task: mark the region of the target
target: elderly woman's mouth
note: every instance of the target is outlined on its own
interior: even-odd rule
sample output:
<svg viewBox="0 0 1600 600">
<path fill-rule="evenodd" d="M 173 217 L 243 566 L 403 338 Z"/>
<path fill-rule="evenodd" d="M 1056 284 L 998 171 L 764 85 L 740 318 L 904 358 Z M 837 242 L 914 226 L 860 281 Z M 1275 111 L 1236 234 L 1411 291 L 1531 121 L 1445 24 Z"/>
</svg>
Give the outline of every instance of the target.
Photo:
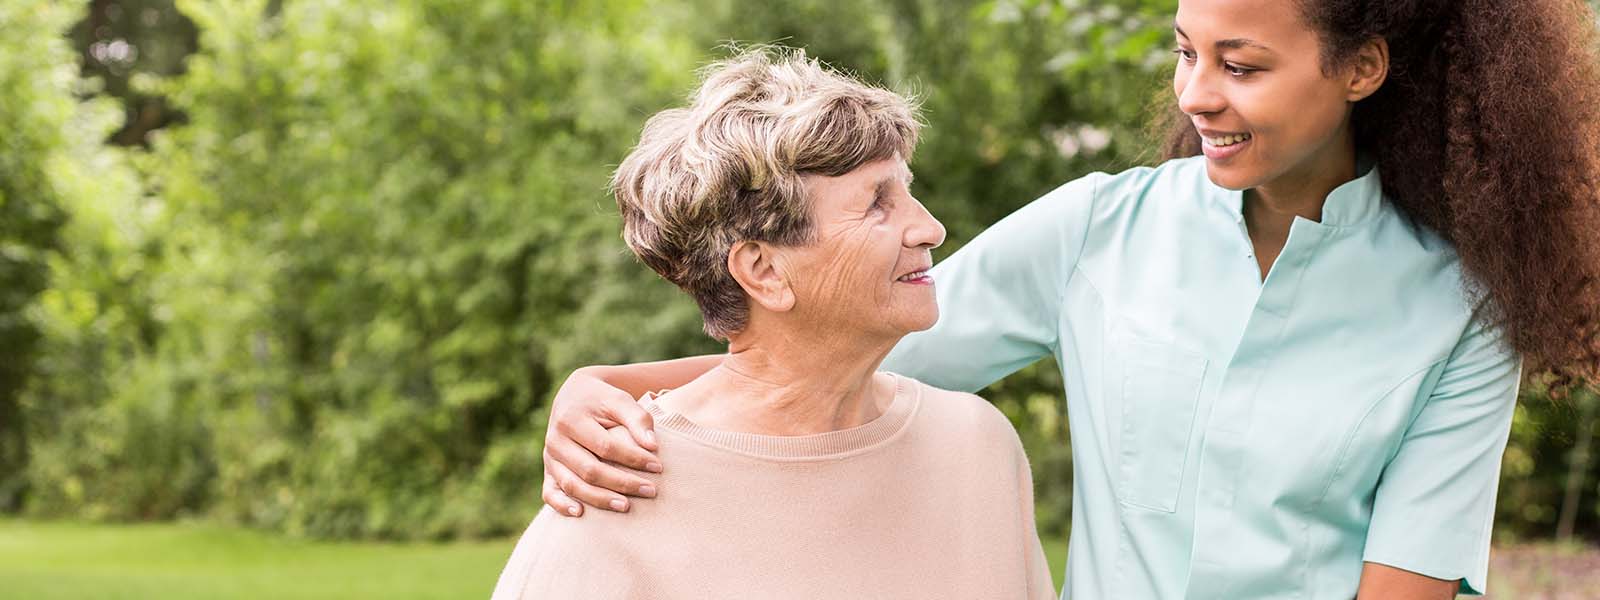
<svg viewBox="0 0 1600 600">
<path fill-rule="evenodd" d="M 934 283 L 927 270 L 925 269 L 905 274 L 895 280 L 899 282 L 920 285 L 924 285 Z"/>
</svg>

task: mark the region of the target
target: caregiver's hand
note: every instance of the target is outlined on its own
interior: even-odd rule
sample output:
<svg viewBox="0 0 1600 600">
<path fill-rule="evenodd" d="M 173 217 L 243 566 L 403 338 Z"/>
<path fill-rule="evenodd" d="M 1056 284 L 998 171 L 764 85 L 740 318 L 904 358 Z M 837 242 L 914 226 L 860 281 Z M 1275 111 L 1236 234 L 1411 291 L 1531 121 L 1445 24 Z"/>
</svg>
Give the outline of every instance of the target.
<svg viewBox="0 0 1600 600">
<path fill-rule="evenodd" d="M 625 513 L 631 504 L 626 495 L 650 498 L 657 493 L 652 483 L 617 466 L 624 465 L 641 471 L 662 472 L 661 464 L 652 452 L 657 449 L 651 415 L 628 393 L 606 382 L 601 375 L 603 367 L 585 367 L 572 373 L 559 390 L 552 404 L 543 453 L 544 475 L 542 494 L 544 502 L 567 516 L 582 516 L 584 504 Z"/>
</svg>

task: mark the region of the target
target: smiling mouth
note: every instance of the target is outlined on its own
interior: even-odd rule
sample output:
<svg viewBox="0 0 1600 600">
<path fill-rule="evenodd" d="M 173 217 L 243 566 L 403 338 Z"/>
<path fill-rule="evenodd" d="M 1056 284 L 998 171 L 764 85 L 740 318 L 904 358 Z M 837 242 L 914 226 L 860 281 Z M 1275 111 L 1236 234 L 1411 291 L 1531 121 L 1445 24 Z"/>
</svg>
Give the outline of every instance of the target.
<svg viewBox="0 0 1600 600">
<path fill-rule="evenodd" d="M 924 269 L 903 275 L 896 279 L 897 282 L 908 283 L 924 283 L 932 280 L 928 275 L 928 270 Z"/>
<path fill-rule="evenodd" d="M 1249 133 L 1237 134 L 1216 137 L 1209 137 L 1201 136 L 1206 144 L 1215 147 L 1225 147 L 1248 141 L 1253 138 Z"/>
</svg>

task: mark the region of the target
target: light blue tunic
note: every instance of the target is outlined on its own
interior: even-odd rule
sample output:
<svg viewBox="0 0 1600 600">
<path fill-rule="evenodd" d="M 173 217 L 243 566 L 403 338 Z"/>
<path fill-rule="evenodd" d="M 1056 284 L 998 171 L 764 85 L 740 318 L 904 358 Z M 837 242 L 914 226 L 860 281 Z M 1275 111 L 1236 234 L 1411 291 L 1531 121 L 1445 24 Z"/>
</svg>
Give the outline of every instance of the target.
<svg viewBox="0 0 1600 600">
<path fill-rule="evenodd" d="M 1161 598 L 1354 598 L 1364 560 L 1444 579 L 1464 579 L 1463 592 L 1483 591 L 1500 461 L 1509 432 L 1521 362 L 1474 313 L 1454 250 L 1443 238 L 1412 223 L 1383 197 L 1376 168 L 1332 191 L 1319 222 L 1296 218 L 1284 248 L 1263 284 L 1241 213 L 1242 194 L 1210 183 L 1202 156 L 1111 175 L 1096 173 L 1063 185 L 991 227 L 932 271 L 942 315 L 936 327 L 903 339 L 883 367 L 941 387 L 973 392 L 1051 353 L 1061 365 L 1073 448 L 1074 488 L 1071 536 L 1063 597 L 1083 600 Z"/>
</svg>

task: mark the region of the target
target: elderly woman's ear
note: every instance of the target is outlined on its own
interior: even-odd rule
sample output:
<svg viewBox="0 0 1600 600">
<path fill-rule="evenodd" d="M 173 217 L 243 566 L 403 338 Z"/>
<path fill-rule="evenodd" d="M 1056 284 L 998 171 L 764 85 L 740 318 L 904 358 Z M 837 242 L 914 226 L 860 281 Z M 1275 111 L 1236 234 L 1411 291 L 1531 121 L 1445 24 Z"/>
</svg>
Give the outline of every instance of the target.
<svg viewBox="0 0 1600 600">
<path fill-rule="evenodd" d="M 772 312 L 786 312 L 793 308 L 796 300 L 793 290 L 779 269 L 773 247 L 762 242 L 743 241 L 733 244 L 728 257 L 728 267 L 731 275 L 753 302 Z"/>
</svg>

